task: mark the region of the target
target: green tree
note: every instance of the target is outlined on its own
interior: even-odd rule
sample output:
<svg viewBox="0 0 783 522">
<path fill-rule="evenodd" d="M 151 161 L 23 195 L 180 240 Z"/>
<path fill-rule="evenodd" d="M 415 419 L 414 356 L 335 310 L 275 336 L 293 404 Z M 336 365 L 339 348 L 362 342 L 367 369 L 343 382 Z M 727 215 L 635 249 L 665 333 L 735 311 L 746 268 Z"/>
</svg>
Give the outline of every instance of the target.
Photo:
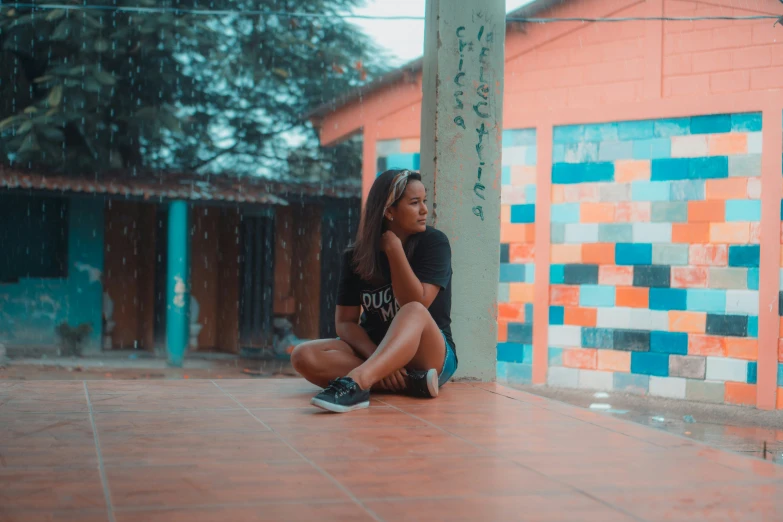
<svg viewBox="0 0 783 522">
<path fill-rule="evenodd" d="M 19 167 L 76 174 L 116 171 L 136 172 L 161 171 L 308 176 L 307 163 L 321 170 L 338 161 L 356 165 L 357 146 L 348 143 L 337 151 L 320 150 L 315 133 L 303 117 L 310 109 L 381 74 L 383 57 L 364 34 L 341 17 L 364 0 L 217 0 L 210 2 L 208 15 L 190 11 L 201 7 L 192 0 L 169 2 L 114 0 L 117 7 L 150 8 L 142 13 L 104 7 L 91 0 L 73 10 L 0 6 L 0 161 Z M 346 171 L 334 168 L 336 177 Z"/>
</svg>

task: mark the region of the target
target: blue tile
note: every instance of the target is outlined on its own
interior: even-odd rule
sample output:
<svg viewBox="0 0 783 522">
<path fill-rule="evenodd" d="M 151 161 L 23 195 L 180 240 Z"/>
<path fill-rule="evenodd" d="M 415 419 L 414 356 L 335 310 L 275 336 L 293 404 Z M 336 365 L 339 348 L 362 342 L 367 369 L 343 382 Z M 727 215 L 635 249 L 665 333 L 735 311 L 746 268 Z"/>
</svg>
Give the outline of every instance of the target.
<svg viewBox="0 0 783 522">
<path fill-rule="evenodd" d="M 706 134 L 727 133 L 731 131 L 732 127 L 732 117 L 728 114 L 721 114 L 717 115 L 697 116 L 691 117 L 691 134 Z"/>
<path fill-rule="evenodd" d="M 508 363 L 501 361 L 496 361 L 496 378 L 498 382 L 502 382 L 506 381 Z"/>
<path fill-rule="evenodd" d="M 525 323 L 533 323 L 534 311 L 534 305 L 531 303 L 525 303 L 524 306 L 524 311 Z"/>
<path fill-rule="evenodd" d="M 652 244 L 630 243 L 617 243 L 615 249 L 615 261 L 616 265 L 652 265 Z"/>
<path fill-rule="evenodd" d="M 500 361 L 532 364 L 532 350 L 525 350 L 525 345 L 520 343 L 506 342 L 497 344 L 497 360 Z"/>
<path fill-rule="evenodd" d="M 781 221 L 783 221 L 783 198 L 781 201 L 781 211 L 780 215 L 781 217 Z"/>
<path fill-rule="evenodd" d="M 726 314 L 726 291 L 717 289 L 687 289 L 687 299 L 686 303 L 688 311 L 722 314 Z"/>
<path fill-rule="evenodd" d="M 596 142 L 581 141 L 581 142 L 569 144 L 565 145 L 565 161 L 569 163 L 580 163 L 595 162 L 599 161 L 599 144 Z"/>
<path fill-rule="evenodd" d="M 584 174 L 583 182 L 609 182 L 614 181 L 615 171 L 615 167 L 614 163 L 608 162 L 585 163 L 586 168 Z"/>
<path fill-rule="evenodd" d="M 525 154 L 524 165 L 529 166 L 535 166 L 537 162 L 537 148 L 533 146 L 528 146 L 530 147 L 526 147 Z"/>
<path fill-rule="evenodd" d="M 639 391 L 646 392 L 649 390 L 649 376 L 637 374 L 619 372 L 615 372 L 613 376 L 613 388 L 618 391 L 632 390 L 638 393 Z"/>
<path fill-rule="evenodd" d="M 671 154 L 671 140 L 667 138 L 656 138 L 652 139 L 633 141 L 633 159 L 643 160 L 648 159 L 670 158 Z"/>
<path fill-rule="evenodd" d="M 669 375 L 669 354 L 646 352 L 631 352 L 631 373 L 638 374 L 665 377 Z"/>
<path fill-rule="evenodd" d="M 759 261 L 760 249 L 759 245 L 731 245 L 729 248 L 728 262 L 730 267 L 759 267 Z"/>
<path fill-rule="evenodd" d="M 783 364 L 778 364 L 777 379 L 778 386 L 783 386 Z"/>
<path fill-rule="evenodd" d="M 553 204 L 551 207 L 551 223 L 558 223 L 575 224 L 580 222 L 580 207 L 578 203 L 565 203 L 561 204 Z"/>
<path fill-rule="evenodd" d="M 749 268 L 747 276 L 747 285 L 749 290 L 759 290 L 759 268 Z"/>
<path fill-rule="evenodd" d="M 740 113 L 731 115 L 732 124 L 731 128 L 732 132 L 758 132 L 762 131 L 762 113 Z"/>
<path fill-rule="evenodd" d="M 525 278 L 524 282 L 527 283 L 533 283 L 535 279 L 535 265 L 531 263 L 524 264 L 525 268 Z"/>
<path fill-rule="evenodd" d="M 564 306 L 549 306 L 549 325 L 564 325 Z"/>
<path fill-rule="evenodd" d="M 676 332 L 652 331 L 650 339 L 650 352 L 674 354 L 683 355 L 687 355 L 688 349 L 688 334 Z"/>
<path fill-rule="evenodd" d="M 758 338 L 758 316 L 748 316 L 748 337 L 754 338 Z M 782 364 L 778 367 L 783 366 Z"/>
<path fill-rule="evenodd" d="M 748 363 L 747 374 L 747 384 L 757 384 L 757 361 L 751 361 Z"/>
<path fill-rule="evenodd" d="M 670 197 L 671 201 L 682 201 L 705 200 L 705 180 L 685 180 L 683 181 L 674 181 L 670 182 Z"/>
<path fill-rule="evenodd" d="M 535 222 L 535 204 L 524 204 L 522 205 L 511 205 L 511 223 L 516 223 L 523 224 Z"/>
<path fill-rule="evenodd" d="M 581 141 L 584 137 L 584 125 L 569 125 L 567 126 L 558 126 L 553 128 L 553 143 L 571 143 Z"/>
<path fill-rule="evenodd" d="M 549 347 L 548 350 L 548 361 L 550 366 L 563 366 L 563 349 L 559 348 Z"/>
<path fill-rule="evenodd" d="M 521 264 L 501 263 L 499 273 L 499 282 L 503 283 L 514 282 L 524 282 L 525 278 L 525 265 Z"/>
<path fill-rule="evenodd" d="M 613 349 L 614 345 L 614 333 L 613 329 L 603 328 L 597 328 L 583 327 L 581 333 L 581 346 L 585 348 Z"/>
<path fill-rule="evenodd" d="M 614 163 L 604 162 L 602 163 L 582 163 L 578 164 L 562 163 L 555 163 L 552 168 L 552 182 L 555 184 L 572 184 L 590 182 L 609 182 L 614 180 Z"/>
<path fill-rule="evenodd" d="M 662 181 L 635 181 L 631 183 L 632 201 L 643 202 L 666 201 L 670 200 L 671 189 L 670 182 Z"/>
<path fill-rule="evenodd" d="M 689 162 L 689 179 L 713 179 L 728 178 L 729 174 L 729 165 L 727 156 L 714 156 L 708 157 L 691 158 Z"/>
<path fill-rule="evenodd" d="M 508 330 L 507 341 L 511 343 L 532 344 L 533 332 L 533 325 L 526 323 L 508 323 Z"/>
<path fill-rule="evenodd" d="M 651 163 L 651 181 L 680 180 L 689 179 L 689 168 L 690 158 L 669 158 L 667 159 L 653 159 Z"/>
<path fill-rule="evenodd" d="M 525 201 L 528 203 L 535 203 L 536 199 L 537 190 L 535 184 L 528 184 L 525 188 Z"/>
<path fill-rule="evenodd" d="M 615 287 L 611 286 L 593 285 L 581 285 L 579 295 L 580 306 L 587 307 L 613 307 L 615 303 Z"/>
<path fill-rule="evenodd" d="M 655 121 L 654 126 L 654 135 L 657 137 L 663 137 L 682 136 L 690 134 L 690 118 L 685 118 L 663 119 Z"/>
<path fill-rule="evenodd" d="M 612 161 L 632 159 L 633 157 L 633 141 L 604 141 L 599 144 L 599 161 Z"/>
<path fill-rule="evenodd" d="M 509 261 L 509 244 L 505 243 L 501 243 L 500 246 L 500 263 L 508 263 Z"/>
<path fill-rule="evenodd" d="M 727 200 L 725 206 L 725 220 L 728 222 L 759 222 L 761 217 L 761 200 Z"/>
<path fill-rule="evenodd" d="M 566 144 L 553 144 L 553 156 L 552 158 L 553 164 L 557 163 L 561 163 L 565 161 L 566 151 Z"/>
<path fill-rule="evenodd" d="M 421 167 L 420 158 L 420 153 L 415 153 L 414 156 L 413 170 L 419 171 Z"/>
<path fill-rule="evenodd" d="M 535 129 L 509 129 L 503 131 L 502 138 L 503 138 L 502 147 L 536 145 L 536 133 Z"/>
<path fill-rule="evenodd" d="M 506 363 L 506 381 L 511 383 L 528 384 L 532 382 L 532 364 Z"/>
<path fill-rule="evenodd" d="M 393 154 L 386 157 L 386 169 L 402 169 L 417 170 L 416 163 L 416 158 L 414 154 Z"/>
<path fill-rule="evenodd" d="M 557 285 L 562 285 L 565 281 L 565 265 L 549 265 L 549 280 L 550 284 Z"/>
<path fill-rule="evenodd" d="M 620 140 L 635 140 L 652 138 L 654 135 L 654 120 L 645 120 L 641 121 L 618 122 L 618 136 Z"/>
<path fill-rule="evenodd" d="M 501 184 L 504 185 L 511 185 L 511 167 L 509 166 L 504 166 L 502 167 Z"/>
<path fill-rule="evenodd" d="M 662 311 L 677 310 L 683 311 L 687 309 L 687 291 L 684 289 L 660 288 L 651 288 L 649 292 L 649 309 Z"/>
<path fill-rule="evenodd" d="M 604 123 L 602 124 L 589 124 L 584 126 L 584 139 L 590 141 L 614 141 L 618 140 L 618 123 Z"/>
</svg>

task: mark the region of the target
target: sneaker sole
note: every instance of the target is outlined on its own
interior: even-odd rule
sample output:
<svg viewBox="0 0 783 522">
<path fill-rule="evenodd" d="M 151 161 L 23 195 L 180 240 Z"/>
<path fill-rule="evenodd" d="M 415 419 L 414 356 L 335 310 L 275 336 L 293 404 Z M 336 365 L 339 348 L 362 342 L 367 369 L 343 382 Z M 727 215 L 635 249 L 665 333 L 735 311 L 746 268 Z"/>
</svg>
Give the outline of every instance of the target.
<svg viewBox="0 0 783 522">
<path fill-rule="evenodd" d="M 310 401 L 312 405 L 313 405 L 319 408 L 336 413 L 344 413 L 361 409 L 368 408 L 370 404 L 369 401 L 362 402 L 352 406 L 343 406 L 335 404 L 315 398 Z"/>
<path fill-rule="evenodd" d="M 439 393 L 439 379 L 438 372 L 434 369 L 429 369 L 426 376 L 427 386 L 428 390 L 432 398 L 436 398 Z"/>
</svg>

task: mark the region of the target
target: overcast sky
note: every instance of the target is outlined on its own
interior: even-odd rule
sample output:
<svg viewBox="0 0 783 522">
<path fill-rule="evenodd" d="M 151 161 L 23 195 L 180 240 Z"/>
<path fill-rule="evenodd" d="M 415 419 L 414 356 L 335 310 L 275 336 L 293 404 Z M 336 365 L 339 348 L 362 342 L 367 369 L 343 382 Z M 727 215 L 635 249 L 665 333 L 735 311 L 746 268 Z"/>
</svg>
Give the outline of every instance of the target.
<svg viewBox="0 0 783 522">
<path fill-rule="evenodd" d="M 407 20 L 350 20 L 359 26 L 383 48 L 387 49 L 395 58 L 393 65 L 400 65 L 423 55 L 424 22 Z M 356 14 L 375 16 L 418 16 L 423 17 L 425 13 L 425 0 L 367 0 L 367 7 L 357 10 Z M 506 12 L 514 10 L 532 0 L 506 0 Z"/>
</svg>

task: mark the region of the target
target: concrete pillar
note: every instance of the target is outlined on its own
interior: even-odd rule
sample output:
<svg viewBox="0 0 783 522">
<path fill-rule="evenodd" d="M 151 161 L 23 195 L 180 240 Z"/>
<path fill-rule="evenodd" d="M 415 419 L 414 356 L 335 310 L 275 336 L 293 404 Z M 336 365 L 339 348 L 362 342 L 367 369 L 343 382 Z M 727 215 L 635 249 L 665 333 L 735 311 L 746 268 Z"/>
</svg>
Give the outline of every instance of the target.
<svg viewBox="0 0 783 522">
<path fill-rule="evenodd" d="M 427 189 L 435 226 L 447 234 L 451 241 L 453 270 L 452 327 L 460 363 L 457 376 L 487 381 L 495 379 L 497 324 L 497 296 L 499 265 L 502 116 L 505 27 L 505 0 L 427 0 L 425 28 L 421 146 L 421 169 Z"/>
<path fill-rule="evenodd" d="M 190 261 L 189 248 L 189 209 L 186 201 L 179 200 L 171 203 L 169 208 L 168 225 L 167 292 L 167 306 L 166 329 L 168 364 L 175 367 L 182 367 L 189 337 L 189 323 L 190 293 L 188 289 Z"/>
</svg>

